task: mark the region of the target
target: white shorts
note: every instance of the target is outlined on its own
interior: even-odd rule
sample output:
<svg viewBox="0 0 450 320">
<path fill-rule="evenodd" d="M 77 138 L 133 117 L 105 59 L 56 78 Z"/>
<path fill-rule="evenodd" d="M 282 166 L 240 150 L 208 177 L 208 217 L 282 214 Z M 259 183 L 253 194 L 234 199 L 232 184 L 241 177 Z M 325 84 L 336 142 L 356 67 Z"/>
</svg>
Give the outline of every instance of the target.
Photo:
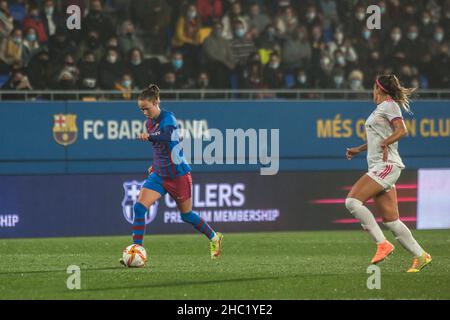
<svg viewBox="0 0 450 320">
<path fill-rule="evenodd" d="M 385 191 L 389 191 L 391 188 L 395 187 L 395 184 L 400 176 L 402 169 L 394 164 L 386 163 L 381 163 L 383 164 L 378 164 L 367 172 L 367 175 L 373 179 L 385 189 Z"/>
</svg>

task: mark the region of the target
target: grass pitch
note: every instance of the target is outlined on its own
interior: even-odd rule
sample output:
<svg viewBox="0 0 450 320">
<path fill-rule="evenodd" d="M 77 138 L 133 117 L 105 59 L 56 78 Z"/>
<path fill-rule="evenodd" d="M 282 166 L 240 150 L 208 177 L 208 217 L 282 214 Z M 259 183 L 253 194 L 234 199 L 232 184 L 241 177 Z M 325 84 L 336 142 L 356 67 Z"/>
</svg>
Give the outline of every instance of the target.
<svg viewBox="0 0 450 320">
<path fill-rule="evenodd" d="M 363 231 L 323 232 L 231 233 L 225 234 L 223 256 L 219 261 L 210 261 L 208 240 L 199 234 L 167 236 L 146 235 L 144 244 L 149 255 L 149 262 L 144 269 L 127 269 L 117 264 L 122 249 L 131 243 L 130 237 L 102 237 L 0 240 L 0 299 L 450 299 L 450 230 L 432 231 L 414 231 L 415 238 L 433 255 L 433 263 L 418 274 L 405 274 L 412 261 L 410 255 L 390 236 L 389 240 L 397 246 L 394 254 L 386 261 L 380 264 L 381 272 L 381 289 L 368 290 L 367 285 L 367 266 L 376 248 Z M 65 268 L 70 265 L 78 265 L 81 269 L 81 290 L 67 290 L 66 283 L 68 275 Z"/>
</svg>

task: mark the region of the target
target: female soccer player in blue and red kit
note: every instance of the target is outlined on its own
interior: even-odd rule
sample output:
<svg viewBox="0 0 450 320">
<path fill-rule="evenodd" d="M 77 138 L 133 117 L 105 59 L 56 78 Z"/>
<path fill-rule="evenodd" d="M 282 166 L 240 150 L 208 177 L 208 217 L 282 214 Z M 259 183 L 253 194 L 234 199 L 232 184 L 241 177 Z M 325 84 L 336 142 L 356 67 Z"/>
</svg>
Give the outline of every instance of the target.
<svg viewBox="0 0 450 320">
<path fill-rule="evenodd" d="M 153 151 L 153 163 L 149 170 L 149 175 L 142 188 L 134 208 L 133 237 L 133 244 L 142 245 L 145 232 L 145 215 L 149 207 L 168 192 L 176 202 L 183 221 L 190 224 L 200 232 L 207 236 L 210 241 L 211 259 L 218 258 L 221 254 L 222 234 L 213 230 L 198 214 L 192 211 L 192 186 L 191 169 L 178 147 L 175 162 L 172 157 L 172 150 L 180 143 L 178 135 L 175 131 L 178 127 L 173 113 L 160 108 L 160 92 L 159 87 L 153 84 L 139 94 L 138 101 L 139 108 L 148 119 L 146 124 L 147 132 L 140 135 L 140 140 L 152 143 Z"/>
</svg>

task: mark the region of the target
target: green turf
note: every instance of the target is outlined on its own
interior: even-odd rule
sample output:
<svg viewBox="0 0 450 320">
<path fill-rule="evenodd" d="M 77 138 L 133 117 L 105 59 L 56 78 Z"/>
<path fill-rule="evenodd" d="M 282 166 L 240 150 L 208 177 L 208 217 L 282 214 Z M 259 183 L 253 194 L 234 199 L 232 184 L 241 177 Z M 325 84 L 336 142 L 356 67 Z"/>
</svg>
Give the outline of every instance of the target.
<svg viewBox="0 0 450 320">
<path fill-rule="evenodd" d="M 149 264 L 143 269 L 129 269 L 119 266 L 118 261 L 122 248 L 129 244 L 130 237 L 107 237 L 0 240 L 0 299 L 450 299 L 450 230 L 433 231 L 415 231 L 416 239 L 433 255 L 434 261 L 419 274 L 408 274 L 404 272 L 411 263 L 411 257 L 391 238 L 397 248 L 393 256 L 381 265 L 381 290 L 368 290 L 367 285 L 367 265 L 375 249 L 365 232 L 301 232 L 240 234 L 232 233 L 225 234 L 223 257 L 218 261 L 210 261 L 208 241 L 202 235 L 146 236 L 145 245 L 149 254 Z M 68 290 L 66 286 L 66 267 L 73 264 L 81 267 L 81 290 Z"/>
</svg>

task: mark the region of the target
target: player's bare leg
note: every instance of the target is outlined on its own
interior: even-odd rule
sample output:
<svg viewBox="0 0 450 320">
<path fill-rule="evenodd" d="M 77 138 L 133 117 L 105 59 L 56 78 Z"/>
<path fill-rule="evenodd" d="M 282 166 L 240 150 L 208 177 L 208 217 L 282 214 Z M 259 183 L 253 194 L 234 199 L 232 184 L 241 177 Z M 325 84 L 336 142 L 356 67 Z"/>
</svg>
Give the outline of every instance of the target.
<svg viewBox="0 0 450 320">
<path fill-rule="evenodd" d="M 376 221 L 374 216 L 364 204 L 368 200 L 383 191 L 383 187 L 367 175 L 363 175 L 354 185 L 348 195 L 345 204 L 350 213 L 359 219 L 363 228 L 373 239 L 377 245 L 377 251 L 374 257 L 372 258 L 371 263 L 378 263 L 385 259 L 394 250 L 394 246 L 388 241 L 386 239 L 380 227 Z"/>
<path fill-rule="evenodd" d="M 210 240 L 210 246 L 211 258 L 214 259 L 220 257 L 222 250 L 222 246 L 223 234 L 219 232 L 214 232 L 208 224 L 201 218 L 197 214 L 192 211 L 192 197 L 182 202 L 177 203 L 178 208 L 181 214 L 182 220 L 193 225 L 197 230 L 205 234 Z"/>
<path fill-rule="evenodd" d="M 159 192 L 146 188 L 142 188 L 139 195 L 138 199 L 133 208 L 134 212 L 133 231 L 133 243 L 136 245 L 142 245 L 145 232 L 145 214 L 150 206 L 162 196 Z M 122 265 L 126 265 L 122 258 L 120 258 L 119 261 Z"/>
<path fill-rule="evenodd" d="M 399 214 L 396 190 L 394 186 L 390 191 L 381 193 L 374 198 L 375 205 L 378 211 L 383 217 L 383 224 L 390 229 L 396 238 L 403 247 L 413 255 L 413 263 L 408 272 L 418 272 L 433 260 L 430 255 L 424 251 L 414 238 L 410 230 L 399 218 Z"/>
</svg>

